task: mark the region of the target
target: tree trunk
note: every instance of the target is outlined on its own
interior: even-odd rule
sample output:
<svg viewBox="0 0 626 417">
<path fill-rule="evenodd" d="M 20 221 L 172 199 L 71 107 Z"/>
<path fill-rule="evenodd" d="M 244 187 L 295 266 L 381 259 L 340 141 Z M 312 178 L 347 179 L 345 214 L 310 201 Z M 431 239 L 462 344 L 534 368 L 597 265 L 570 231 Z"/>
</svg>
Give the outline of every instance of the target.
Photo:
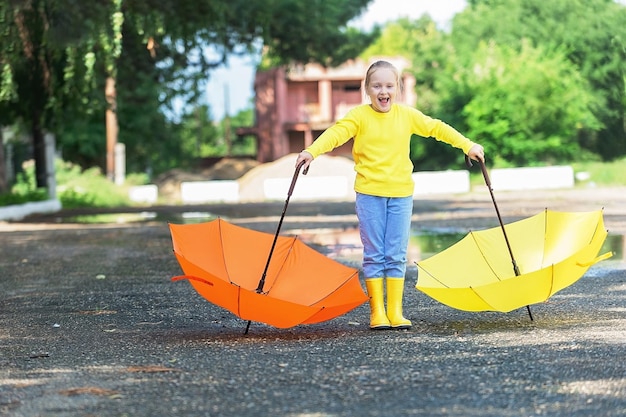
<svg viewBox="0 0 626 417">
<path fill-rule="evenodd" d="M 106 174 L 108 179 L 112 181 L 115 179 L 115 148 L 118 136 L 118 123 L 116 113 L 116 82 L 114 77 L 110 76 L 106 79 L 105 94 L 107 103 L 106 116 Z"/>
<path fill-rule="evenodd" d="M 6 171 L 5 156 L 3 140 L 2 129 L 0 129 L 0 194 L 6 193 L 9 191 L 8 188 L 7 173 Z"/>
<path fill-rule="evenodd" d="M 18 9 L 14 15 L 14 19 L 22 44 L 22 51 L 24 58 L 30 67 L 29 80 L 29 92 L 30 96 L 27 105 L 31 107 L 30 115 L 31 131 L 35 166 L 36 184 L 37 188 L 47 188 L 48 183 L 46 161 L 44 135 L 42 123 L 46 104 L 52 95 L 51 84 L 51 74 L 47 59 L 44 38 L 44 34 L 48 27 L 48 23 L 41 9 L 43 3 L 35 2 L 35 4 L 28 3 L 23 9 Z"/>
<path fill-rule="evenodd" d="M 36 188 L 48 188 L 46 149 L 44 138 L 44 133 L 39 122 L 40 118 L 38 114 L 34 114 L 33 117 L 31 135 L 32 133 L 33 155 L 35 163 Z"/>
</svg>

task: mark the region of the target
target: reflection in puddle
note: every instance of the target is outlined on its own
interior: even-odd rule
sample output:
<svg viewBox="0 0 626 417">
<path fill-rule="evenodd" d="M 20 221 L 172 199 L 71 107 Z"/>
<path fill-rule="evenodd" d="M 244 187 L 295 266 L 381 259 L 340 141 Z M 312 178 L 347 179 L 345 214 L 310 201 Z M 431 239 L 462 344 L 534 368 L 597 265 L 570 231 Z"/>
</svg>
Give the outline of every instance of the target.
<svg viewBox="0 0 626 417">
<path fill-rule="evenodd" d="M 213 220 L 218 217 L 207 212 L 186 212 L 181 215 L 183 224 L 196 223 L 205 222 Z"/>
<path fill-rule="evenodd" d="M 362 245 L 360 239 L 358 228 L 350 228 L 348 229 L 306 229 L 290 231 L 290 234 L 299 236 L 297 237 L 308 245 L 317 247 L 323 253 L 330 258 L 343 261 L 350 263 L 360 263 L 362 258 Z"/>
<path fill-rule="evenodd" d="M 350 229 L 316 229 L 300 230 L 296 233 L 301 240 L 309 245 L 320 246 L 324 248 L 323 252 L 329 257 L 337 260 L 353 262 L 360 262 L 362 257 L 362 245 L 360 239 L 358 228 Z M 409 264 L 425 259 L 437 253 L 459 241 L 465 235 L 461 233 L 437 233 L 413 232 L 410 238 L 407 256 L 407 260 Z"/>
<path fill-rule="evenodd" d="M 327 256 L 338 261 L 345 261 L 351 263 L 359 263 L 362 259 L 362 245 L 357 227 L 349 229 L 305 229 L 291 232 L 297 235 L 302 241 L 310 245 L 323 248 L 322 252 Z M 407 261 L 410 265 L 428 258 L 455 244 L 464 237 L 467 233 L 431 231 L 433 232 L 413 231 L 411 235 L 407 256 Z M 603 254 L 610 251 L 615 254 L 608 261 L 623 261 L 626 244 L 626 237 L 622 235 L 613 235 L 609 234 L 606 239 L 599 253 Z"/>
<path fill-rule="evenodd" d="M 150 221 L 156 218 L 157 214 L 153 212 L 141 212 L 137 213 L 114 213 L 104 214 L 82 215 L 75 216 L 64 218 L 62 222 L 66 223 L 97 224 L 113 223 L 118 224 L 140 222 Z"/>
</svg>

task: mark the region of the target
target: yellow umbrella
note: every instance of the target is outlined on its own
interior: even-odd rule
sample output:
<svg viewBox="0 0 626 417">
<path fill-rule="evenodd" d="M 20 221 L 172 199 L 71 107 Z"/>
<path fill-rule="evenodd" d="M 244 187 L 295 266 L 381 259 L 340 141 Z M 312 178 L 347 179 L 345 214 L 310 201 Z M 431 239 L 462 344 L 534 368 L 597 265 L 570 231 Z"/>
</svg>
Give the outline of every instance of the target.
<svg viewBox="0 0 626 417">
<path fill-rule="evenodd" d="M 471 233 L 449 248 L 430 258 L 417 263 L 418 273 L 417 289 L 448 306 L 465 311 L 493 311 L 508 312 L 526 305 L 531 319 L 533 319 L 529 305 L 545 301 L 554 294 L 577 281 L 593 264 L 613 256 L 611 252 L 597 256 L 607 235 L 601 210 L 590 212 L 557 212 L 548 210 L 536 215 L 507 225 L 503 224 L 484 162 L 480 161 L 481 169 L 495 208 L 500 227 Z M 471 161 L 466 157 L 468 167 L 472 166 Z"/>
<path fill-rule="evenodd" d="M 601 210 L 590 212 L 559 212 L 547 210 L 537 215 L 505 225 L 506 235 L 498 227 L 480 231 L 471 232 L 458 242 L 440 253 L 418 263 L 418 280 L 416 288 L 438 301 L 453 308 L 468 311 L 493 311 L 508 312 L 518 308 L 545 301 L 554 294 L 579 280 L 590 266 L 613 255 L 609 253 L 597 256 L 607 235 Z M 520 271 L 516 274 L 504 237 L 508 237 L 513 258 Z"/>
</svg>

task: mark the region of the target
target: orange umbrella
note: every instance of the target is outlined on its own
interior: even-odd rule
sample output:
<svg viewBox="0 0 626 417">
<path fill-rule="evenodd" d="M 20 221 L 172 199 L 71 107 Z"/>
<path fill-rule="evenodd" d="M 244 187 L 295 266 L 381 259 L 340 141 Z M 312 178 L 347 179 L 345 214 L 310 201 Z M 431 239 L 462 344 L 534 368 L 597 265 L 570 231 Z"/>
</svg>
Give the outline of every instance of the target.
<svg viewBox="0 0 626 417">
<path fill-rule="evenodd" d="M 203 223 L 183 225 L 170 224 L 174 253 L 184 273 L 171 280 L 187 279 L 198 293 L 212 303 L 225 308 L 244 320 L 261 322 L 280 328 L 287 328 L 302 324 L 318 323 L 337 317 L 355 308 L 368 300 L 360 284 L 357 270 L 336 262 L 307 246 L 296 237 L 278 236 L 282 220 L 282 216 L 276 235 L 251 230 L 231 224 L 221 219 Z M 294 176 L 285 206 L 284 215 L 300 166 Z"/>
</svg>

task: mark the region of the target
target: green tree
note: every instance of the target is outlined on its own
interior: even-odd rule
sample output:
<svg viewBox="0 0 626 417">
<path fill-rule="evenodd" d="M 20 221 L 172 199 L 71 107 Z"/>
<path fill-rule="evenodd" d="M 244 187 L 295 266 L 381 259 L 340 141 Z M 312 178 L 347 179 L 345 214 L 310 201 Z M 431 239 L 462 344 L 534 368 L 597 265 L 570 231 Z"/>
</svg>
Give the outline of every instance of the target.
<svg viewBox="0 0 626 417">
<path fill-rule="evenodd" d="M 315 62 L 330 66 L 344 62 L 350 58 L 354 58 L 378 36 L 378 27 L 368 34 L 346 26 L 348 22 L 361 13 L 372 0 L 312 0 L 308 1 L 294 0 L 272 0 L 252 2 L 242 0 L 246 4 L 253 3 L 259 8 L 257 32 L 267 50 L 266 59 L 273 65 L 294 62 L 302 63 Z"/>
<path fill-rule="evenodd" d="M 457 53 L 462 56 L 461 65 L 470 65 L 473 54 L 481 42 L 494 42 L 499 45 L 521 50 L 525 41 L 546 51 L 564 51 L 567 58 L 588 81 L 590 92 L 595 95 L 598 105 L 590 109 L 603 126 L 600 130 L 578 131 L 578 139 L 581 146 L 607 160 L 626 154 L 625 110 L 626 28 L 626 7 L 611 0 L 470 0 L 467 9 L 455 17 L 451 39 Z"/>
<path fill-rule="evenodd" d="M 331 64 L 357 54 L 370 38 L 346 27 L 347 23 L 364 9 L 370 0 L 313 1 L 279 0 L 250 1 L 246 0 L 173 0 L 165 1 L 143 0 L 97 0 L 90 2 L 75 0 L 10 0 L 0 3 L 1 58 L 0 109 L 15 107 L 8 122 L 22 121 L 32 132 L 38 184 L 45 185 L 45 168 L 43 154 L 43 131 L 60 132 L 59 139 L 66 152 L 78 154 L 87 149 L 92 155 L 101 147 L 81 143 L 99 130 L 90 128 L 102 109 L 112 109 L 119 118 L 120 138 L 128 142 L 127 155 L 145 159 L 144 163 L 149 167 L 154 156 L 149 150 L 155 144 L 176 142 L 177 138 L 167 133 L 168 122 L 155 114 L 171 105 L 171 99 L 183 92 L 194 90 L 184 97 L 195 104 L 203 82 L 215 67 L 222 64 L 230 53 L 264 49 L 274 62 L 313 61 Z M 116 82 L 117 102 L 103 95 L 107 79 Z M 210 57 L 205 52 L 210 45 L 218 53 Z M 138 129 L 125 137 L 124 129 L 132 126 Z M 132 78 L 136 83 L 126 85 L 121 76 Z M 140 127 L 153 127 L 139 135 Z M 122 113 L 133 116 L 125 119 Z M 89 128 L 89 133 L 78 131 Z"/>
<path fill-rule="evenodd" d="M 514 166 L 529 165 L 539 162 L 564 162 L 580 157 L 581 150 L 577 138 L 580 131 L 593 131 L 601 126 L 590 111 L 597 104 L 587 82 L 561 52 L 549 52 L 524 44 L 520 52 L 493 44 L 480 44 L 476 54 L 473 67 L 467 70 L 464 76 L 472 98 L 462 111 L 467 127 L 466 134 L 484 144 L 491 160 L 499 165 L 513 164 Z"/>
<path fill-rule="evenodd" d="M 209 108 L 205 105 L 201 105 L 196 107 L 190 112 L 183 116 L 181 121 L 180 138 L 181 144 L 187 155 L 193 155 L 197 158 L 218 156 L 226 154 L 226 144 L 223 135 L 219 135 L 217 126 L 212 119 Z"/>
<path fill-rule="evenodd" d="M 2 56 L 0 60 L 3 69 L 0 96 L 0 100 L 4 102 L 3 108 L 11 107 L 14 117 L 29 114 L 28 120 L 23 121 L 33 133 L 33 151 L 35 158 L 41 162 L 36 170 L 36 178 L 39 185 L 46 185 L 46 174 L 44 154 L 44 140 L 42 127 L 45 123 L 46 115 L 46 106 L 51 97 L 54 86 L 57 81 L 54 76 L 54 61 L 57 57 L 45 48 L 46 36 L 44 28 L 47 22 L 42 3 L 35 1 L 28 5 L 18 1 L 0 3 L 0 21 L 3 25 L 2 30 Z"/>
<path fill-rule="evenodd" d="M 3 34 L 1 47 L 2 55 L 0 59 L 3 69 L 2 82 L 0 86 L 0 105 L 12 108 L 10 124 L 23 126 L 32 138 L 36 183 L 39 188 L 47 186 L 44 133 L 58 131 L 59 115 L 78 108 L 84 109 L 90 106 L 87 97 L 79 93 L 87 91 L 93 80 L 91 76 L 94 60 L 94 54 L 85 54 L 85 46 L 93 47 L 106 37 L 110 5 L 102 0 L 81 8 L 80 19 L 75 16 L 80 4 L 74 1 L 52 0 L 11 0 L 0 4 L 0 30 Z"/>
<path fill-rule="evenodd" d="M 241 110 L 230 119 L 230 128 L 233 133 L 230 137 L 233 137 L 232 150 L 232 155 L 237 156 L 254 156 L 257 152 L 257 148 L 256 137 L 251 135 L 239 135 L 235 134 L 239 128 L 251 126 L 254 124 L 254 112 L 252 108 Z"/>
</svg>

